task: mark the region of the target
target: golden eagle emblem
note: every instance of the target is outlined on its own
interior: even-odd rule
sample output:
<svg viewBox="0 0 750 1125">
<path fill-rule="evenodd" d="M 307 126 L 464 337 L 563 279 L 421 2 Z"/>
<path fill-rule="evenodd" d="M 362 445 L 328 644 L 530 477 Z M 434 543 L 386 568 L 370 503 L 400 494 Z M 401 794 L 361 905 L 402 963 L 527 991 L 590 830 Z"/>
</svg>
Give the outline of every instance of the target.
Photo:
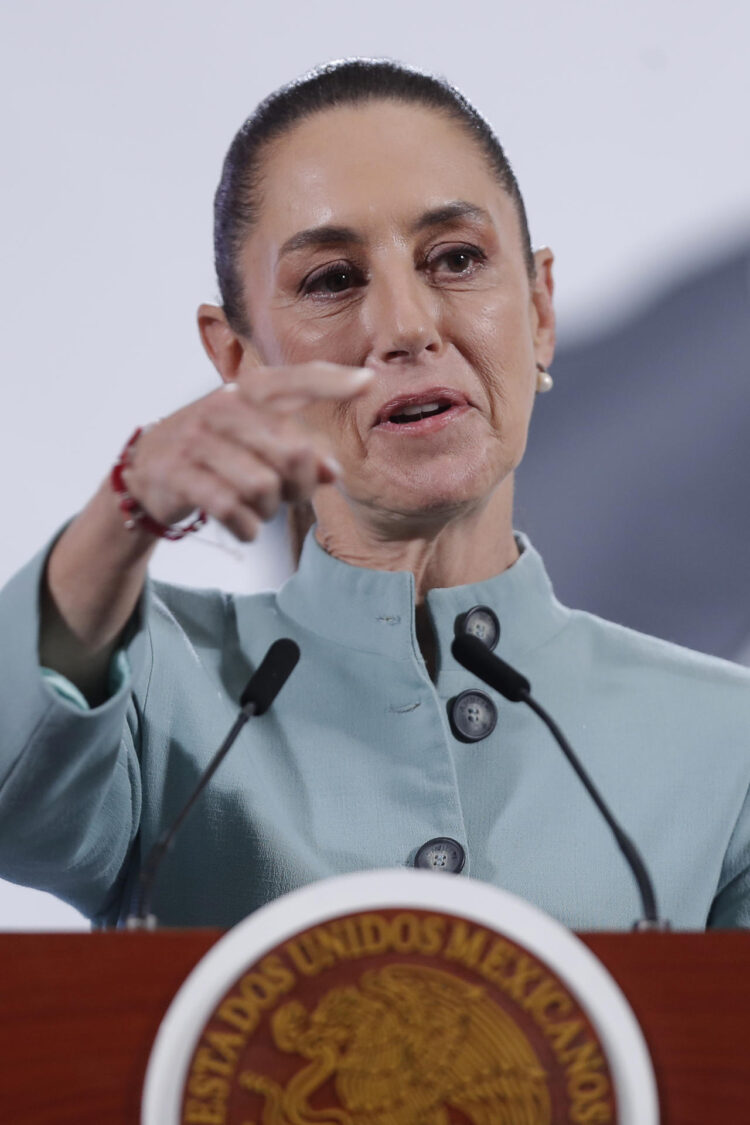
<svg viewBox="0 0 750 1125">
<path fill-rule="evenodd" d="M 357 986 L 332 988 L 310 1012 L 297 1000 L 280 1006 L 270 1021 L 276 1047 L 308 1061 L 285 1085 L 247 1069 L 238 1076 L 241 1088 L 265 1097 L 260 1125 L 450 1125 L 452 1108 L 474 1125 L 551 1125 L 551 1106 L 545 1073 L 526 1035 L 481 987 L 436 969 L 408 964 L 393 964 L 363 973 Z M 340 1106 L 323 1109 L 310 1101 L 324 1083 L 332 1083 Z"/>
</svg>

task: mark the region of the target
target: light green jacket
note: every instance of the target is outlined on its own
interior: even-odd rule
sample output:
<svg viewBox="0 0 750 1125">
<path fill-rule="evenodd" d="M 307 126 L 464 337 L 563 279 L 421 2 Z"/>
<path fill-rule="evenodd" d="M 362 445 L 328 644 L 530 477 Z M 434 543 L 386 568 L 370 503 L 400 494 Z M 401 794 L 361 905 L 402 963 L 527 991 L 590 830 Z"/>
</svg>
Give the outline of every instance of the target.
<svg viewBox="0 0 750 1125">
<path fill-rule="evenodd" d="M 289 635 L 301 646 L 301 661 L 268 714 L 249 723 L 186 823 L 159 876 L 153 906 L 162 924 L 229 926 L 266 901 L 303 884 L 340 872 L 411 865 L 420 846 L 433 837 L 450 836 L 467 849 L 462 875 L 435 874 L 435 878 L 477 878 L 518 893 L 575 929 L 628 929 L 641 912 L 635 885 L 603 821 L 541 722 L 528 708 L 494 695 L 499 717 L 493 733 L 478 743 L 462 743 L 451 734 L 447 707 L 458 692 L 481 685 L 455 663 L 449 650 L 457 619 L 475 604 L 492 606 L 502 626 L 497 652 L 529 677 L 535 695 L 557 720 L 651 868 L 661 912 L 677 927 L 750 926 L 750 675 L 746 670 L 622 628 L 557 603 L 538 553 L 521 537 L 523 554 L 509 570 L 481 584 L 434 590 L 427 597 L 439 649 L 437 683 L 431 682 L 415 638 L 413 576 L 351 567 L 331 557 L 309 536 L 299 570 L 278 593 L 242 596 L 150 583 L 126 643 L 128 674 L 107 703 L 86 712 L 40 676 L 37 654 L 38 589 L 46 551 L 25 567 L 0 595 L 0 876 L 52 891 L 100 922 L 122 918 L 142 857 L 181 806 L 237 715 L 239 694 L 274 639 Z"/>
</svg>

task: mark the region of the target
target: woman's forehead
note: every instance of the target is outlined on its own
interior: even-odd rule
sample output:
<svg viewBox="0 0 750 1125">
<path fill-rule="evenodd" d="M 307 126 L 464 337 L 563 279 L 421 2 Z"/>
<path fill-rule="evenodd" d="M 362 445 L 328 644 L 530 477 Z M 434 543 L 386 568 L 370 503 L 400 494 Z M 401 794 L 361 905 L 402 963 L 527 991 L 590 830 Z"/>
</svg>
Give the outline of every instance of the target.
<svg viewBox="0 0 750 1125">
<path fill-rule="evenodd" d="M 497 218 L 506 211 L 503 201 L 511 203 L 492 170 L 484 151 L 459 123 L 428 107 L 381 101 L 355 106 L 340 107 L 315 114 L 273 143 L 263 157 L 259 213 L 254 232 L 272 244 L 281 245 L 298 231 L 325 224 L 344 225 L 376 234 L 378 226 L 411 226 L 422 213 L 456 200 L 465 200 Z"/>
</svg>

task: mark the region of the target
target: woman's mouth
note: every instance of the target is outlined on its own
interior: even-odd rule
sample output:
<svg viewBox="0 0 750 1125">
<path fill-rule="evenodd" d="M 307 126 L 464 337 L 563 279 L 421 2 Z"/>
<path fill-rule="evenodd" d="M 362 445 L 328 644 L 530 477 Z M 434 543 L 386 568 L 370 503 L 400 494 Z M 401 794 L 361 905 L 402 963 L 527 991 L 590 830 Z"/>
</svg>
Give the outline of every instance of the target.
<svg viewBox="0 0 750 1125">
<path fill-rule="evenodd" d="M 427 392 L 402 396 L 389 402 L 380 410 L 375 425 L 380 431 L 397 432 L 404 435 L 433 433 L 443 428 L 469 409 L 469 404 L 463 395 L 455 391 L 433 390 Z"/>
<path fill-rule="evenodd" d="M 403 407 L 402 412 L 391 416 L 390 421 L 396 424 L 406 424 L 439 414 L 449 409 L 451 404 L 434 402 L 415 406 L 407 406 Z"/>
</svg>

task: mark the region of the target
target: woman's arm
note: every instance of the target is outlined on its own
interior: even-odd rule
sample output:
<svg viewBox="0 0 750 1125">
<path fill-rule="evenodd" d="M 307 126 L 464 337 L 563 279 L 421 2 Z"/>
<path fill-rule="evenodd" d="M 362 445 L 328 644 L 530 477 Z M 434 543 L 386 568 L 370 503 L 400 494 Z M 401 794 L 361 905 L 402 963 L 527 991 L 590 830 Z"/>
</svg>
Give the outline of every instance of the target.
<svg viewBox="0 0 750 1125">
<path fill-rule="evenodd" d="M 334 482 L 337 472 L 322 438 L 303 426 L 295 416 L 303 406 L 320 399 L 349 399 L 362 392 L 374 372 L 326 363 L 310 363 L 299 366 L 254 368 L 239 375 L 235 381 L 176 412 L 142 434 L 132 451 L 131 463 L 124 476 L 130 494 L 156 521 L 169 526 L 199 507 L 225 525 L 240 541 L 250 541 L 257 535 L 261 522 L 273 517 L 283 500 L 309 500 L 318 485 Z M 42 591 L 39 663 L 67 677 L 94 706 L 106 700 L 111 657 L 142 593 L 150 556 L 158 540 L 139 526 L 127 530 L 108 479 L 59 539 L 49 557 Z"/>
<path fill-rule="evenodd" d="M 131 530 L 126 528 L 108 479 L 102 485 L 86 507 L 64 532 L 50 554 L 41 591 L 39 650 L 39 664 L 60 673 L 77 686 L 93 707 L 107 699 L 110 661 L 119 640 L 139 600 L 145 580 L 148 562 L 158 541 L 153 536 L 137 527 Z"/>
</svg>

